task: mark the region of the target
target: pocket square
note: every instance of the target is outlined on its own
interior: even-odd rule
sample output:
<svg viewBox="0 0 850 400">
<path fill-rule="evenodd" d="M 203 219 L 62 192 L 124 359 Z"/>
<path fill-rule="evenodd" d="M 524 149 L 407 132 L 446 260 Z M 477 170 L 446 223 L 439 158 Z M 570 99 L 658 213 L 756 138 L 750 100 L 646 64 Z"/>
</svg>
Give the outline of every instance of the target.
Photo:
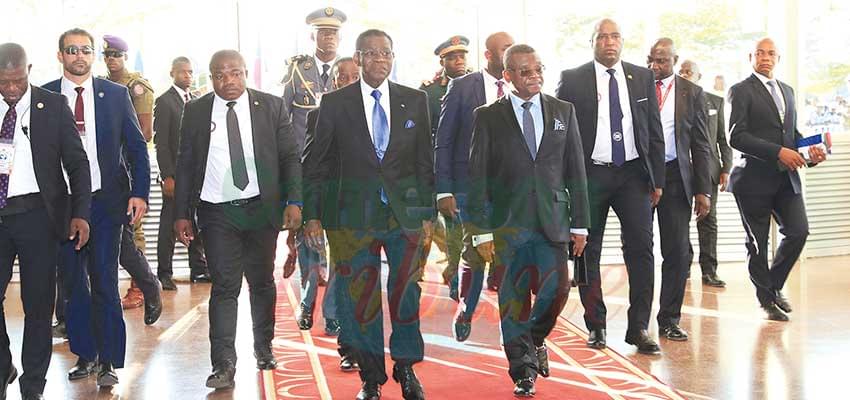
<svg viewBox="0 0 850 400">
<path fill-rule="evenodd" d="M 406 129 L 410 129 L 416 126 L 414 122 L 414 121 L 409 119 L 409 120 L 406 121 L 404 126 L 405 126 Z"/>
<path fill-rule="evenodd" d="M 639 99 L 636 101 L 637 103 L 644 102 L 648 100 L 648 98 L 642 98 L 640 99 Z"/>
<path fill-rule="evenodd" d="M 717 109 L 710 109 L 708 115 L 716 115 L 717 113 Z"/>
<path fill-rule="evenodd" d="M 553 130 L 556 131 L 565 131 L 565 126 L 560 120 L 556 119 L 554 121 L 554 125 Z"/>
</svg>

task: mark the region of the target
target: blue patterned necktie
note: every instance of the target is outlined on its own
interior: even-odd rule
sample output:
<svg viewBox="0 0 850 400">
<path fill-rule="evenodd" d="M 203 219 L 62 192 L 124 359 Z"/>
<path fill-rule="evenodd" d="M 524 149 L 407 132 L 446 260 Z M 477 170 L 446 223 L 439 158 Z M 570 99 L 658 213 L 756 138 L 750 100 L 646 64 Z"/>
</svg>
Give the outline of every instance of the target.
<svg viewBox="0 0 850 400">
<path fill-rule="evenodd" d="M 17 121 L 17 114 L 15 106 L 17 102 L 11 103 L 7 101 L 9 105 L 9 109 L 5 115 L 0 130 L 0 139 L 4 139 L 12 142 L 14 138 L 15 125 Z M 10 176 L 7 174 L 0 174 L 0 208 L 5 208 L 7 204 L 7 200 L 9 187 L 9 180 Z"/>
<path fill-rule="evenodd" d="M 770 87 L 770 92 L 780 117 L 780 120 L 784 123 L 785 112 L 784 108 L 784 104 L 782 100 L 777 91 L 777 82 L 772 80 L 767 82 Z"/>
<path fill-rule="evenodd" d="M 533 103 L 529 101 L 522 103 L 523 113 L 523 135 L 532 158 L 532 159 L 536 159 L 537 151 L 536 139 L 534 122 L 530 110 Z"/>
<path fill-rule="evenodd" d="M 625 162 L 625 155 L 624 136 L 622 124 L 623 114 L 620 104 L 618 83 L 615 77 L 616 70 L 612 69 L 607 70 L 610 76 L 609 83 L 609 99 L 610 125 L 612 149 L 612 161 L 615 166 L 622 166 Z"/>
<path fill-rule="evenodd" d="M 389 130 L 387 118 L 385 111 L 380 103 L 381 93 L 378 89 L 372 91 L 371 95 L 375 100 L 372 112 L 372 126 L 375 151 L 379 162 L 383 160 L 388 145 L 389 135 Z M 382 187 L 380 192 L 381 200 L 384 204 L 388 204 L 388 199 L 385 191 Z"/>
</svg>

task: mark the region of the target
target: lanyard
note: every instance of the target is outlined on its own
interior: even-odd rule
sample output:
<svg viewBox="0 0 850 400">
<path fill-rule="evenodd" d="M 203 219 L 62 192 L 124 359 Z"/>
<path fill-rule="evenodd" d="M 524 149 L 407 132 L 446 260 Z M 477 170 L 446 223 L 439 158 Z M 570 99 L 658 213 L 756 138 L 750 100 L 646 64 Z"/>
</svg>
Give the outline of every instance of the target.
<svg viewBox="0 0 850 400">
<path fill-rule="evenodd" d="M 673 79 L 663 95 L 661 103 L 659 103 L 659 112 L 662 110 L 665 103 L 674 85 L 675 79 Z"/>
</svg>

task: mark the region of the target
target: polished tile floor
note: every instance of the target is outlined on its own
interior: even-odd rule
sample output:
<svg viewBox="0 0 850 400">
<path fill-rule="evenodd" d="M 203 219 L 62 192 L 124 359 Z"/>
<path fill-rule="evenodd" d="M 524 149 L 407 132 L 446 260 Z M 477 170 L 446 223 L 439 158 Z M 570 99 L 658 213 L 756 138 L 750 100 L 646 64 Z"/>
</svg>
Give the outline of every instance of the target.
<svg viewBox="0 0 850 400">
<path fill-rule="evenodd" d="M 690 333 L 691 339 L 685 343 L 660 341 L 663 352 L 660 356 L 639 355 L 623 341 L 626 326 L 627 292 L 625 269 L 617 266 L 603 268 L 604 285 L 609 313 L 608 345 L 692 399 L 839 399 L 847 378 L 845 361 L 850 357 L 850 256 L 809 259 L 795 269 L 784 292 L 794 307 L 790 323 L 767 322 L 757 305 L 744 263 L 721 264 L 719 274 L 729 284 L 726 289 L 702 288 L 698 265 L 693 268 L 694 278 L 688 285 L 681 325 Z M 67 342 L 55 341 L 45 394 L 48 399 L 260 399 L 259 377 L 253 363 L 247 288 L 241 294 L 237 351 L 241 355 L 237 367 L 236 387 L 233 391 L 213 392 L 204 387 L 204 382 L 209 370 L 209 356 L 207 308 L 209 285 L 180 283 L 178 292 L 164 292 L 164 312 L 159 322 L 151 327 L 143 325 L 141 309 L 131 310 L 125 316 L 128 329 L 127 363 L 119 373 L 121 383 L 110 390 L 98 390 L 94 378 L 73 382 L 67 382 L 66 373 L 77 358 L 69 352 Z M 19 358 L 23 319 L 19 298 L 19 284 L 11 283 L 7 291 L 5 309 L 15 363 L 20 366 Z M 583 327 L 581 304 L 574 290 L 563 314 L 579 327 Z M 18 386 L 16 381 L 9 389 L 9 399 L 19 399 Z M 122 294 L 129 282 L 122 280 Z M 656 282 L 660 280 L 660 269 L 656 269 Z M 657 328 L 653 322 L 651 329 L 654 335 Z"/>
</svg>

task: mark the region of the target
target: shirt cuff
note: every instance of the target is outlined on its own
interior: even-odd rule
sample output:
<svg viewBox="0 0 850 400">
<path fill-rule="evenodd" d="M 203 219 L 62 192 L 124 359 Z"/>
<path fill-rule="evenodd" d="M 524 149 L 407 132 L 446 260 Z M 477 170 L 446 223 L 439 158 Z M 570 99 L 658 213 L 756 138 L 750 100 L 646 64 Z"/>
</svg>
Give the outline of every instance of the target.
<svg viewBox="0 0 850 400">
<path fill-rule="evenodd" d="M 285 202 L 286 206 L 293 205 L 295 205 L 299 207 L 299 208 L 303 208 L 303 202 L 301 201 L 287 201 Z"/>
<path fill-rule="evenodd" d="M 444 198 L 453 197 L 453 194 L 451 193 L 438 193 L 436 196 L 436 200 L 438 201 Z"/>
<path fill-rule="evenodd" d="M 588 231 L 588 229 L 584 228 L 571 228 L 570 231 L 571 234 L 581 235 L 586 236 L 589 234 Z"/>
<path fill-rule="evenodd" d="M 474 247 L 476 247 L 484 243 L 491 242 L 494 240 L 493 235 L 492 233 L 485 233 L 487 234 L 473 235 L 472 239 L 472 243 Z"/>
</svg>

